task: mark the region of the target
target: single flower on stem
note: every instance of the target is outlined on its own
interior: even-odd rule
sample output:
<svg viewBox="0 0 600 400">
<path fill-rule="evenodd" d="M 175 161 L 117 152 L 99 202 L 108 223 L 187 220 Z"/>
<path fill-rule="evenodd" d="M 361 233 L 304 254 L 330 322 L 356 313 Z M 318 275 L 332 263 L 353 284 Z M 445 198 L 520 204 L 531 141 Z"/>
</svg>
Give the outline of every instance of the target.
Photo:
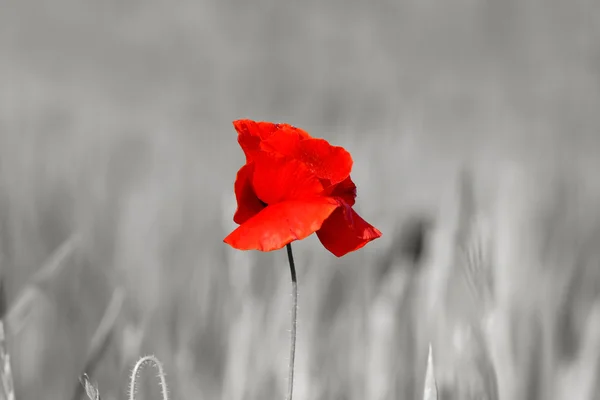
<svg viewBox="0 0 600 400">
<path fill-rule="evenodd" d="M 325 248 L 338 257 L 361 248 L 371 241 L 381 236 L 381 232 L 361 218 L 353 209 L 356 197 L 356 186 L 350 176 L 353 163 L 352 157 L 344 148 L 330 145 L 326 140 L 312 137 L 304 130 L 285 124 L 247 120 L 238 120 L 233 123 L 238 135 L 238 141 L 246 157 L 246 162 L 238 172 L 234 187 L 237 203 L 237 209 L 233 218 L 239 226 L 225 238 L 224 242 L 239 250 L 272 251 L 286 247 L 291 271 L 293 303 L 288 400 L 292 400 L 294 358 L 296 334 L 297 290 L 296 272 L 292 253 L 291 242 L 303 239 L 315 233 Z"/>
</svg>

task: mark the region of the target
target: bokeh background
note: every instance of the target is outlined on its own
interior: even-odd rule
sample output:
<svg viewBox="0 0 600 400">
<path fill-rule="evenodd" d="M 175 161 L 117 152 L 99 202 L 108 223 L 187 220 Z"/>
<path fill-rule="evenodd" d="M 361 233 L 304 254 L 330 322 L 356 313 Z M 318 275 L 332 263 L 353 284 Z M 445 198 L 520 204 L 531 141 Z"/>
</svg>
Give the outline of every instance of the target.
<svg viewBox="0 0 600 400">
<path fill-rule="evenodd" d="M 421 399 L 428 346 L 431 342 L 440 399 L 598 399 L 600 340 L 600 181 L 595 175 L 600 162 L 600 3 L 593 0 L 451 0 L 194 1 L 128 0 L 4 0 L 0 9 L 0 269 L 5 295 L 7 336 L 17 399 L 73 399 L 84 369 L 98 383 L 103 399 L 126 399 L 129 370 L 140 355 L 155 354 L 164 362 L 172 399 L 272 399 L 285 397 L 288 358 L 290 287 L 286 253 L 238 253 L 221 242 L 233 227 L 233 180 L 244 159 L 230 121 L 241 118 L 292 123 L 351 151 L 355 162 L 353 177 L 358 186 L 357 210 L 385 235 L 360 251 L 337 260 L 313 238 L 295 244 L 300 296 L 295 399 Z M 93 356 L 94 336 L 114 293 L 123 300 L 98 356 Z M 139 388 L 142 398 L 159 398 L 152 370 Z M 423 255 L 413 260 L 411 250 L 422 239 Z"/>
</svg>

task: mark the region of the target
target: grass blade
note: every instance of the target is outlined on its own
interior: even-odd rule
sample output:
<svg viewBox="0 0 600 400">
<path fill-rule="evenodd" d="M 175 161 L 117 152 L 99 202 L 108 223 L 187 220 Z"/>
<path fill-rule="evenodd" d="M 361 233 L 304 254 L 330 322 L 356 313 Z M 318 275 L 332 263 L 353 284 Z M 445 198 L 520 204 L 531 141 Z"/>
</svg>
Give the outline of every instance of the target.
<svg viewBox="0 0 600 400">
<path fill-rule="evenodd" d="M 424 393 L 423 400 L 438 400 L 437 384 L 434 373 L 433 359 L 432 352 L 432 347 L 430 343 L 429 349 L 427 365 L 425 381 Z"/>
<path fill-rule="evenodd" d="M 12 371 L 10 360 L 10 356 L 8 351 L 4 326 L 4 315 L 7 303 L 4 288 L 4 281 L 0 279 L 0 306 L 1 310 L 0 323 L 0 375 L 2 383 L 2 390 L 0 393 L 0 400 L 15 400 L 14 386 L 13 382 Z"/>
</svg>

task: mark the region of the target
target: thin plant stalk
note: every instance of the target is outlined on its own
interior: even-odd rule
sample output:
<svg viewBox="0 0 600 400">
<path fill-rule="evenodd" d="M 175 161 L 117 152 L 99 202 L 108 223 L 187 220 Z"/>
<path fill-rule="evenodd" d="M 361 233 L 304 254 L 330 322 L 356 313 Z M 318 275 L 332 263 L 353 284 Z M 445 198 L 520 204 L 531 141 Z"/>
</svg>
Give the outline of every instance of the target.
<svg viewBox="0 0 600 400">
<path fill-rule="evenodd" d="M 295 353 L 297 329 L 297 316 L 298 294 L 296 273 L 291 244 L 287 244 L 286 246 L 291 275 L 292 287 L 292 297 L 291 320 L 291 338 L 289 362 L 288 391 L 287 400 L 292 400 L 293 391 L 294 369 Z"/>
<path fill-rule="evenodd" d="M 158 371 L 159 386 L 160 386 L 162 397 L 163 400 L 169 400 L 168 392 L 165 375 L 164 369 L 162 363 L 153 355 L 148 355 L 139 359 L 136 363 L 133 369 L 130 377 L 129 396 L 129 400 L 136 400 L 137 390 L 137 383 L 140 373 L 141 369 L 146 365 L 151 365 L 155 367 Z"/>
</svg>

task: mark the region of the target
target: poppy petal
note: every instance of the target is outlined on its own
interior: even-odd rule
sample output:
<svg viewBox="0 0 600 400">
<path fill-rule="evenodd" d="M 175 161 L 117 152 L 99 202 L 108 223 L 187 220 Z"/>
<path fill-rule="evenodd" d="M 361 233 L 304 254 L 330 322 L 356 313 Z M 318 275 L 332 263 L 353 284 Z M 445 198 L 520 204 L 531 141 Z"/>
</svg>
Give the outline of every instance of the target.
<svg viewBox="0 0 600 400">
<path fill-rule="evenodd" d="M 245 165 L 238 171 L 234 187 L 237 203 L 237 208 L 233 220 L 238 224 L 242 224 L 265 208 L 265 206 L 257 196 L 252 186 L 252 177 L 254 170 L 254 164 L 250 163 Z"/>
<path fill-rule="evenodd" d="M 278 129 L 275 130 L 272 135 L 262 141 L 261 147 L 264 151 L 275 152 L 284 155 L 294 157 L 297 152 L 300 145 L 300 142 L 311 138 L 309 134 L 301 129 L 287 124 L 277 124 Z"/>
<path fill-rule="evenodd" d="M 261 131 L 255 121 L 247 120 L 237 120 L 233 122 L 233 124 L 235 129 L 238 133 L 238 142 L 243 151 L 246 156 L 247 163 L 250 161 L 250 153 L 254 151 L 258 151 L 260 148 L 260 144 L 262 139 L 261 135 Z"/>
<path fill-rule="evenodd" d="M 316 195 L 320 195 L 323 191 L 323 186 L 317 177 L 310 172 L 306 165 L 298 161 L 272 153 L 258 152 L 253 155 L 254 162 L 255 166 L 252 181 L 252 185 L 257 196 L 265 203 L 270 205 L 287 200 L 300 199 L 304 197 L 312 197 Z"/>
<path fill-rule="evenodd" d="M 320 229 L 323 223 L 339 206 L 339 202 L 327 197 L 315 197 L 311 199 L 288 201 L 269 206 L 237 228 L 225 238 L 224 242 L 237 249 L 244 250 L 253 250 L 270 251 L 279 249 L 293 241 L 303 239 Z"/>
<path fill-rule="evenodd" d="M 309 134 L 303 130 L 288 124 L 267 122 L 258 122 L 245 119 L 243 120 L 237 120 L 233 122 L 234 127 L 238 134 L 238 142 L 242 148 L 248 160 L 251 158 L 251 153 L 260 150 L 276 152 L 285 155 L 289 154 L 289 149 L 294 147 L 300 139 L 310 138 Z"/>
<path fill-rule="evenodd" d="M 271 138 L 273 134 L 280 132 L 284 134 L 284 135 L 297 136 L 303 139 L 310 139 L 311 137 L 307 132 L 302 129 L 286 123 L 257 122 L 258 126 L 263 130 L 269 132 L 268 137 L 265 137 L 265 139 Z"/>
<path fill-rule="evenodd" d="M 331 184 L 337 184 L 349 177 L 352 168 L 353 162 L 351 154 L 342 147 L 333 146 L 323 139 L 312 138 L 299 141 L 294 150 L 293 157 L 298 160 L 306 164 L 313 173 L 319 178 L 329 180 Z"/>
<path fill-rule="evenodd" d="M 246 156 L 247 162 L 254 158 L 252 154 L 258 151 L 272 152 L 291 157 L 305 163 L 313 173 L 322 179 L 327 180 L 332 184 L 336 184 L 347 178 L 351 171 L 353 163 L 352 157 L 344 148 L 330 145 L 326 140 L 311 137 L 306 131 L 288 124 L 265 122 L 257 122 L 245 119 L 232 122 L 238 134 L 238 141 Z"/>
<path fill-rule="evenodd" d="M 336 185 L 329 186 L 324 192 L 324 195 L 334 197 L 338 197 L 342 199 L 345 203 L 351 206 L 355 205 L 355 201 L 357 194 L 357 188 L 350 176 L 341 182 Z"/>
<path fill-rule="evenodd" d="M 330 217 L 324 222 L 321 228 L 317 233 L 319 239 L 326 249 L 327 249 L 336 256 L 340 257 L 350 252 L 360 249 L 369 242 L 381 236 L 381 232 L 361 218 L 349 205 L 345 204 L 332 213 Z"/>
</svg>

